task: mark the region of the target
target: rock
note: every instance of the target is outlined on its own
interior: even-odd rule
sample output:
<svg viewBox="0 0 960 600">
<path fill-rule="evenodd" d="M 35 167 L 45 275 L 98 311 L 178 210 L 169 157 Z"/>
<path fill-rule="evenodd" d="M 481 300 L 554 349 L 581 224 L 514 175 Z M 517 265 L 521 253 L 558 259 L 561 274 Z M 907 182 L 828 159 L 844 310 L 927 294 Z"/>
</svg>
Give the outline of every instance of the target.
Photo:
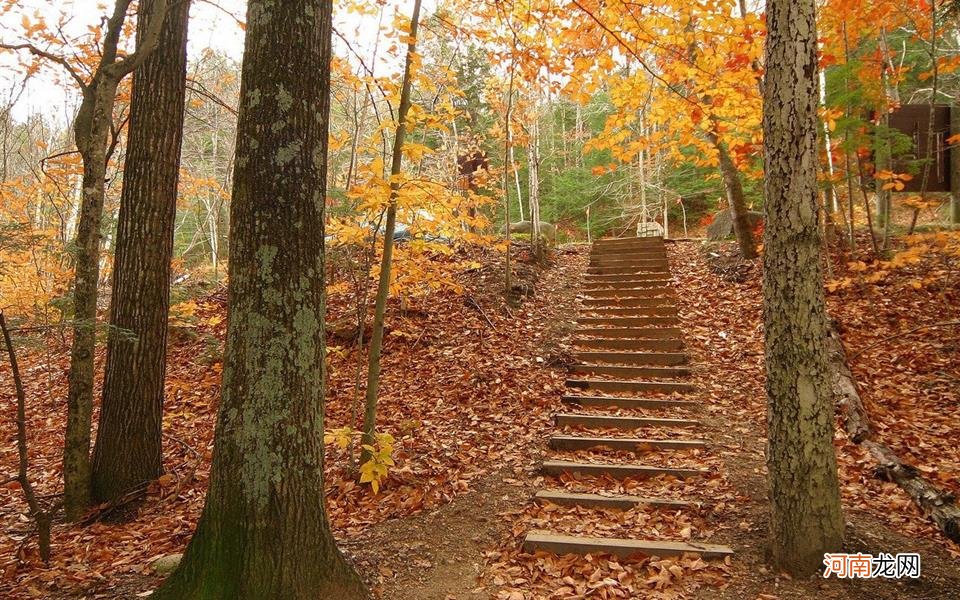
<svg viewBox="0 0 960 600">
<path fill-rule="evenodd" d="M 654 221 L 646 221 L 637 223 L 636 233 L 637 237 L 658 237 L 663 236 L 664 232 L 663 227 L 658 223 Z"/>
<path fill-rule="evenodd" d="M 714 215 L 713 220 L 707 228 L 707 239 L 711 241 L 720 241 L 732 236 L 734 234 L 733 225 L 733 218 L 730 209 L 727 208 L 720 211 Z M 752 211 L 748 211 L 747 216 L 748 222 L 751 229 L 756 228 L 758 224 L 762 223 L 764 217 L 763 213 Z"/>
<path fill-rule="evenodd" d="M 557 232 L 555 226 L 549 222 L 540 221 L 540 226 L 541 234 L 548 244 L 555 245 Z M 532 223 L 528 219 L 510 224 L 510 229 L 511 233 L 528 234 L 532 234 Z"/>
<path fill-rule="evenodd" d="M 161 557 L 152 562 L 150 566 L 157 575 L 167 575 L 173 572 L 179 565 L 183 556 L 182 552 Z"/>
</svg>

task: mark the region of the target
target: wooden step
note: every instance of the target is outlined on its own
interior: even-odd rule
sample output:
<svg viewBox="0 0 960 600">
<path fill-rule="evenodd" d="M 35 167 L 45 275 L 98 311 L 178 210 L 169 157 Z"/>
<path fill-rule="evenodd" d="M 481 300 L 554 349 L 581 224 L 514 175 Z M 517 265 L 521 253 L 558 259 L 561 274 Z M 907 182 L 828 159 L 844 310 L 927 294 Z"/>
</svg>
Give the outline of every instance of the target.
<svg viewBox="0 0 960 600">
<path fill-rule="evenodd" d="M 579 327 L 576 331 L 577 335 L 593 337 L 628 339 L 654 339 L 667 340 L 680 339 L 682 332 L 679 328 L 673 327 Z"/>
<path fill-rule="evenodd" d="M 597 246 L 620 243 L 657 243 L 663 245 L 665 244 L 663 236 L 626 236 L 624 237 L 605 237 L 597 239 L 592 243 Z"/>
<path fill-rule="evenodd" d="M 661 284 L 650 288 L 610 289 L 587 289 L 581 290 L 583 300 L 594 300 L 599 299 L 606 300 L 608 304 L 616 305 L 618 300 L 626 299 L 664 297 L 671 297 L 675 295 L 674 287 Z"/>
<path fill-rule="evenodd" d="M 549 440 L 549 447 L 556 450 L 580 450 L 601 447 L 606 447 L 614 450 L 633 451 L 646 448 L 655 448 L 665 450 L 676 450 L 681 449 L 706 448 L 707 444 L 702 440 L 649 439 L 632 438 L 588 437 L 580 436 L 554 435 Z"/>
<path fill-rule="evenodd" d="M 587 339 L 577 338 L 572 341 L 574 346 L 594 350 L 616 350 L 635 351 L 633 350 L 668 352 L 676 352 L 684 349 L 684 343 L 678 339 L 608 339 L 597 338 Z"/>
<path fill-rule="evenodd" d="M 641 249 L 639 250 L 620 250 L 596 251 L 590 252 L 590 264 L 595 264 L 602 261 L 609 260 L 627 260 L 631 259 L 650 260 L 667 260 L 667 250 Z"/>
<path fill-rule="evenodd" d="M 624 317 L 608 316 L 606 317 L 581 317 L 577 319 L 578 325 L 585 326 L 599 326 L 603 325 L 629 327 L 663 325 L 671 325 L 680 323 L 680 319 L 675 316 L 638 316 Z"/>
<path fill-rule="evenodd" d="M 676 378 L 689 376 L 691 373 L 689 368 L 681 367 L 632 366 L 624 365 L 602 365 L 579 364 L 571 366 L 570 371 L 574 373 L 627 378 Z"/>
<path fill-rule="evenodd" d="M 645 478 L 666 475 L 682 478 L 701 476 L 710 472 L 706 469 L 660 467 L 645 465 L 630 464 L 590 463 L 583 463 L 555 460 L 548 460 L 543 463 L 542 472 L 548 475 L 553 475 L 557 476 L 566 473 L 593 476 L 609 476 L 616 479 L 631 478 Z"/>
<path fill-rule="evenodd" d="M 677 408 L 696 409 L 701 405 L 697 402 L 688 400 L 641 398 L 633 398 L 575 395 L 563 395 L 560 400 L 565 404 L 583 407 L 606 408 L 648 409 L 669 408 Z"/>
<path fill-rule="evenodd" d="M 591 250 L 595 252 L 605 252 L 623 250 L 665 250 L 666 246 L 662 240 L 651 238 L 635 238 L 631 239 L 621 239 L 617 240 L 595 241 Z"/>
<path fill-rule="evenodd" d="M 639 279 L 626 279 L 628 280 L 616 281 L 587 282 L 580 288 L 583 290 L 619 289 L 636 289 L 666 287 L 672 283 L 672 279 L 657 279 L 653 280 Z"/>
<path fill-rule="evenodd" d="M 580 288 L 591 296 L 596 291 L 604 290 L 608 291 L 638 289 L 650 289 L 655 288 L 660 289 L 670 286 L 671 280 L 666 279 L 662 280 L 639 280 L 641 281 L 632 280 L 613 282 L 591 283 L 587 283 Z"/>
<path fill-rule="evenodd" d="M 661 307 L 665 306 L 672 307 L 676 305 L 676 298 L 671 289 L 669 292 L 655 297 L 632 297 L 610 298 L 581 298 L 581 304 L 585 307 L 595 307 L 603 309 L 620 308 L 655 307 Z"/>
<path fill-rule="evenodd" d="M 669 273 L 660 272 L 658 273 L 640 273 L 632 275 L 612 274 L 585 274 L 583 277 L 584 282 L 590 282 L 617 281 L 634 278 L 645 280 L 671 280 L 673 276 Z"/>
<path fill-rule="evenodd" d="M 606 255 L 604 256 L 591 258 L 589 266 L 598 267 L 613 267 L 656 266 L 668 267 L 668 262 L 666 258 L 631 257 L 623 255 Z"/>
<path fill-rule="evenodd" d="M 561 413 L 554 415 L 555 425 L 559 427 L 567 426 L 574 427 L 603 428 L 625 430 L 631 430 L 643 427 L 689 427 L 699 425 L 699 421 L 687 419 L 618 416 L 614 415 L 595 415 Z"/>
<path fill-rule="evenodd" d="M 688 361 L 687 355 L 680 353 L 634 352 L 581 352 L 576 355 L 578 361 L 589 364 L 635 365 L 640 366 L 648 365 L 665 366 L 685 365 Z"/>
<path fill-rule="evenodd" d="M 560 535 L 539 531 L 529 531 L 526 536 L 523 545 L 524 552 L 531 553 L 541 551 L 559 554 L 587 554 L 602 553 L 611 554 L 620 558 L 628 558 L 634 556 L 647 556 L 668 557 L 686 554 L 697 554 L 704 558 L 722 558 L 733 554 L 733 550 L 727 546 L 694 542 L 685 542 L 584 537 Z"/>
<path fill-rule="evenodd" d="M 648 273 L 668 273 L 669 271 L 667 266 L 601 266 L 589 266 L 587 270 L 587 274 L 603 274 L 626 275 Z"/>
<path fill-rule="evenodd" d="M 566 386 L 573 389 L 586 390 L 609 393 L 633 392 L 666 393 L 679 393 L 694 392 L 696 388 L 694 384 L 671 381 L 667 382 L 659 381 L 635 381 L 607 380 L 567 379 Z"/>
<path fill-rule="evenodd" d="M 535 501 L 543 503 L 550 503 L 561 506 L 574 506 L 597 509 L 629 510 L 641 505 L 672 510 L 680 510 L 695 507 L 695 503 L 685 501 L 624 495 L 606 496 L 596 494 L 576 493 L 559 490 L 540 490 L 535 496 Z"/>
<path fill-rule="evenodd" d="M 636 307 L 615 307 L 611 308 L 593 307 L 583 307 L 580 313 L 594 317 L 608 316 L 613 317 L 642 317 L 659 316 L 664 317 L 669 316 L 673 317 L 678 315 L 678 308 L 667 299 L 664 299 L 669 302 L 660 306 Z"/>
</svg>

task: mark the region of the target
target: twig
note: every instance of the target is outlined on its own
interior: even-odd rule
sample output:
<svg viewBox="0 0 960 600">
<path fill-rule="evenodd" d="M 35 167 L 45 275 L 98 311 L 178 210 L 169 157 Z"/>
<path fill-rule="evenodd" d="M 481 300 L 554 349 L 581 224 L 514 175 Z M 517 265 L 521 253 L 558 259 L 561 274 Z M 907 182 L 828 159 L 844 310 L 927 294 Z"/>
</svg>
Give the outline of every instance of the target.
<svg viewBox="0 0 960 600">
<path fill-rule="evenodd" d="M 489 318 L 485 312 L 482 308 L 473 297 L 468 295 L 466 298 L 467 303 L 473 308 L 478 311 L 490 327 L 492 330 L 497 331 L 496 327 Z"/>
<path fill-rule="evenodd" d="M 198 462 L 202 462 L 203 458 L 201 454 L 195 449 L 187 443 L 181 439 L 177 437 L 167 433 L 162 433 L 162 437 L 169 440 L 173 441 L 180 445 L 190 453 L 194 455 Z"/>
<path fill-rule="evenodd" d="M 906 331 L 895 334 L 884 338 L 878 341 L 868 345 L 850 356 L 847 361 L 852 361 L 867 351 L 888 341 L 925 329 L 960 325 L 960 320 L 953 320 L 917 326 Z"/>
<path fill-rule="evenodd" d="M 15 352 L 2 310 L 0 312 L 0 326 L 8 354 L 17 396 L 17 415 L 16 419 L 17 429 L 18 471 L 17 479 L 22 487 L 28 505 L 37 525 L 38 533 L 38 543 L 41 559 L 49 566 L 50 552 L 50 533 L 51 519 L 49 513 L 42 509 L 40 505 L 28 476 L 28 452 L 26 431 L 25 394 Z"/>
</svg>

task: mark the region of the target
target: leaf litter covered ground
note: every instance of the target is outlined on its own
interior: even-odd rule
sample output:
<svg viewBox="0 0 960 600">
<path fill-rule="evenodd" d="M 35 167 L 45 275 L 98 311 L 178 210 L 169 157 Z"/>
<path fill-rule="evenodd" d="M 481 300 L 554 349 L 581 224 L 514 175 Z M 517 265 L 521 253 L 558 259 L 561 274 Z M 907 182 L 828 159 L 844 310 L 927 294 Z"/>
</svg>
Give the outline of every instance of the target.
<svg viewBox="0 0 960 600">
<path fill-rule="evenodd" d="M 504 310 L 500 296 L 501 256 L 491 252 L 458 276 L 465 295 L 438 292 L 391 310 L 379 414 L 382 429 L 397 437 L 397 465 L 377 496 L 348 476 L 344 451 L 328 445 L 327 502 L 339 541 L 383 599 L 657 598 L 960 598 L 959 550 L 933 528 L 896 486 L 875 478 L 868 457 L 839 430 L 836 436 L 850 550 L 922 553 L 924 576 L 918 583 L 850 582 L 817 579 L 794 581 L 766 570 L 764 556 L 766 521 L 762 331 L 758 264 L 736 261 L 730 245 L 669 244 L 687 347 L 695 370 L 697 410 L 585 410 L 592 413 L 700 418 L 706 425 L 696 433 L 711 442 L 710 450 L 641 454 L 642 462 L 709 468 L 704 478 L 635 480 L 542 477 L 537 470 L 544 456 L 591 459 L 591 451 L 552 453 L 545 448 L 553 413 L 565 410 L 560 403 L 576 309 L 575 289 L 586 264 L 586 247 L 561 250 L 545 271 L 520 263 L 523 279 L 536 282 L 536 293 L 517 310 Z M 83 527 L 55 526 L 52 567 L 43 568 L 35 554 L 20 490 L 13 484 L 2 488 L 4 531 L 0 546 L 4 572 L 0 595 L 13 598 L 135 597 L 158 583 L 148 566 L 152 559 L 184 549 L 200 512 L 208 475 L 221 365 L 225 296 L 221 289 L 196 302 L 196 312 L 174 328 L 169 360 L 165 433 L 167 475 L 152 485 L 134 520 L 114 522 L 109 518 Z M 878 344 L 851 362 L 862 393 L 884 442 L 947 488 L 957 482 L 957 329 L 927 330 L 889 342 L 884 338 L 923 323 L 947 320 L 949 306 L 958 306 L 956 287 L 916 286 L 894 275 L 886 285 L 841 290 L 830 298 L 831 315 L 840 323 L 848 350 Z M 42 494 L 55 494 L 59 488 L 66 364 L 64 340 L 50 340 L 45 349 L 25 352 L 22 362 L 28 388 L 31 465 Z M 738 553 L 732 560 L 705 562 L 696 558 L 618 560 L 608 556 L 533 556 L 520 552 L 520 541 L 529 528 L 588 535 L 699 540 L 732 545 Z M 667 511 L 641 507 L 625 512 L 539 506 L 530 501 L 537 489 L 636 494 L 698 502 L 686 511 Z M 347 348 L 332 354 L 328 428 L 349 423 L 357 355 Z M 3 422 L 3 465 L 15 465 L 13 423 Z M 7 370 L 2 370 L 3 411 L 14 412 Z M 348 313 L 347 303 L 332 299 L 331 319 Z M 654 427 L 642 436 L 677 437 Z M 637 461 L 637 456 L 623 452 L 616 460 Z"/>
</svg>

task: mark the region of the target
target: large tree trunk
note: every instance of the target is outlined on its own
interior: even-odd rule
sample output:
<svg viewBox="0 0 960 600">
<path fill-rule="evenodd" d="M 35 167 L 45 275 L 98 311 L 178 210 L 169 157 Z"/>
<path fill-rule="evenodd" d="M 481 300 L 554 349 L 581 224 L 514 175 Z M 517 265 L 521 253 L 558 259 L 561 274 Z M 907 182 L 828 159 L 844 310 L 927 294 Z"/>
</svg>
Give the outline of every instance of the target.
<svg viewBox="0 0 960 600">
<path fill-rule="evenodd" d="M 186 47 L 189 0 L 175 3 L 168 13 L 157 49 L 134 74 L 127 150 L 118 224 L 105 378 L 97 439 L 93 455 L 93 495 L 99 501 L 113 500 L 135 487 L 162 474 L 161 430 L 170 275 L 185 97 Z M 138 21 L 138 38 L 144 34 L 149 19 Z"/>
<path fill-rule="evenodd" d="M 250 0 L 248 7 L 237 136 L 236 166 L 231 207 L 229 278 L 229 322 L 224 361 L 223 387 L 208 494 L 198 527 L 178 569 L 154 595 L 163 599 L 263 599 L 366 598 L 363 583 L 337 550 L 324 507 L 323 444 L 325 373 L 324 213 L 329 109 L 332 3 L 328 0 Z"/>
<path fill-rule="evenodd" d="M 766 212 L 763 289 L 768 409 L 768 465 L 772 511 L 772 558 L 777 567 L 796 575 L 809 575 L 822 565 L 823 553 L 841 550 L 843 530 L 836 461 L 832 440 L 834 428 L 831 391 L 825 349 L 826 323 L 817 213 L 817 56 L 814 0 L 767 0 L 768 29 L 763 122 L 764 131 Z"/>
<path fill-rule="evenodd" d="M 717 149 L 719 162 L 719 169 L 726 193 L 733 220 L 734 233 L 742 256 L 748 259 L 752 259 L 758 256 L 756 245 L 747 214 L 745 196 L 739 172 L 727 148 L 715 133 L 711 131 L 706 134 L 712 145 Z"/>
</svg>

